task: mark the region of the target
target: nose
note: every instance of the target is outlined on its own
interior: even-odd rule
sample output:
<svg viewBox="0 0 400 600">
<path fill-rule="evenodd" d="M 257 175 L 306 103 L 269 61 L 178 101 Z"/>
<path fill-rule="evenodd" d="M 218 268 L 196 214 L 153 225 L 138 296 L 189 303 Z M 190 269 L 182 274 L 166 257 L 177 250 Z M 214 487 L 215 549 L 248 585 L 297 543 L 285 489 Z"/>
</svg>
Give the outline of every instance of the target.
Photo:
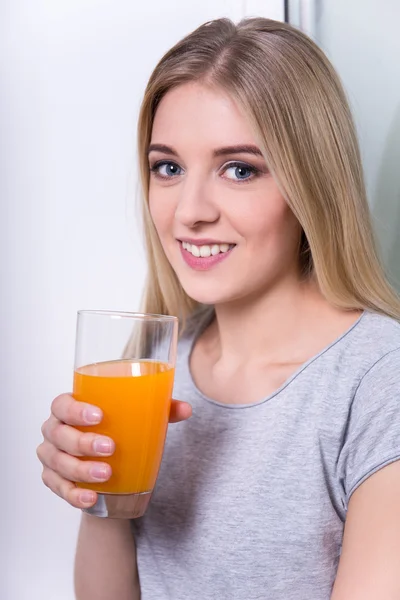
<svg viewBox="0 0 400 600">
<path fill-rule="evenodd" d="M 186 177 L 184 184 L 180 186 L 178 203 L 176 208 L 175 215 L 176 220 L 181 224 L 189 228 L 198 228 L 201 224 L 217 222 L 220 216 L 217 202 L 215 202 L 212 182 L 206 182 L 199 177 L 193 175 Z"/>
</svg>

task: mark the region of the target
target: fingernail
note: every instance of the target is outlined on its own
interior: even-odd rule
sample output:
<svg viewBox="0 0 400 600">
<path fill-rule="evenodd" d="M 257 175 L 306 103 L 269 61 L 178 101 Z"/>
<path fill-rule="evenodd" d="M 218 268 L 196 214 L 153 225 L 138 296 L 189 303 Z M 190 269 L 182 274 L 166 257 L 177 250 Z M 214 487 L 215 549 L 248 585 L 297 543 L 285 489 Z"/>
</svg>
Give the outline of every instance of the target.
<svg viewBox="0 0 400 600">
<path fill-rule="evenodd" d="M 85 491 L 81 493 L 79 497 L 80 501 L 85 504 L 90 504 L 94 503 L 95 499 L 95 494 L 89 491 Z"/>
<path fill-rule="evenodd" d="M 100 422 L 102 417 L 101 413 L 98 409 L 94 408 L 85 408 L 83 412 L 83 417 L 86 423 L 91 424 L 96 424 Z"/>
<path fill-rule="evenodd" d="M 112 441 L 108 438 L 104 437 L 99 437 L 94 440 L 93 444 L 93 448 L 96 453 L 101 454 L 108 455 L 112 453 L 113 449 L 113 445 Z"/>
<path fill-rule="evenodd" d="M 95 464 L 91 467 L 90 472 L 90 476 L 94 479 L 96 479 L 102 481 L 107 480 L 109 476 L 109 470 L 107 466 L 102 464 Z"/>
</svg>

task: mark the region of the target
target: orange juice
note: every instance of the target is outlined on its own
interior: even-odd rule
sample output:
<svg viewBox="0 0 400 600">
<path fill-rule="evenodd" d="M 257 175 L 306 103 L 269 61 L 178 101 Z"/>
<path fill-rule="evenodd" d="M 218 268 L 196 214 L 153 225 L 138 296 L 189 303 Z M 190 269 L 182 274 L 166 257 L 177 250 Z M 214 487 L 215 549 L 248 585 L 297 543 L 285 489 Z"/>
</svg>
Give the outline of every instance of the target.
<svg viewBox="0 0 400 600">
<path fill-rule="evenodd" d="M 116 448 L 112 457 L 99 459 L 86 457 L 85 460 L 98 460 L 109 463 L 112 468 L 112 475 L 107 483 L 77 484 L 82 487 L 103 493 L 126 494 L 149 492 L 153 490 L 161 461 L 168 422 L 174 375 L 174 369 L 165 363 L 150 361 L 119 360 L 88 365 L 75 370 L 73 393 L 76 400 L 95 405 L 101 408 L 104 416 L 100 425 L 77 428 L 85 432 L 94 432 L 108 436 L 114 440 Z"/>
</svg>

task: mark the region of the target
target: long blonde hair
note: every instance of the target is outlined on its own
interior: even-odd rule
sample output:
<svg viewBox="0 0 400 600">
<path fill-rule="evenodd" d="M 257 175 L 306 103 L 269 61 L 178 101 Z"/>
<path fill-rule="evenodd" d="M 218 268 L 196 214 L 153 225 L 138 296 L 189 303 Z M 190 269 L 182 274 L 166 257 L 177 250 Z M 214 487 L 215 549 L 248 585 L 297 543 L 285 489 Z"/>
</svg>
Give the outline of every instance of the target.
<svg viewBox="0 0 400 600">
<path fill-rule="evenodd" d="M 252 125 L 268 166 L 303 230 L 301 256 L 304 269 L 315 276 L 322 292 L 329 302 L 345 309 L 366 309 L 400 319 L 400 300 L 388 282 L 377 254 L 366 195 L 358 143 L 352 118 L 343 88 L 333 67 L 318 46 L 304 34 L 287 24 L 263 18 L 249 18 L 236 25 L 228 19 L 218 19 L 204 24 L 183 39 L 164 55 L 150 77 L 141 107 L 138 126 L 138 145 L 142 186 L 144 227 L 148 261 L 148 275 L 143 304 L 143 311 L 179 316 L 182 322 L 199 307 L 183 290 L 164 253 L 150 215 L 148 205 L 149 171 L 147 154 L 155 112 L 160 101 L 167 92 L 177 86 L 194 81 L 217 87 L 235 99 Z"/>
</svg>

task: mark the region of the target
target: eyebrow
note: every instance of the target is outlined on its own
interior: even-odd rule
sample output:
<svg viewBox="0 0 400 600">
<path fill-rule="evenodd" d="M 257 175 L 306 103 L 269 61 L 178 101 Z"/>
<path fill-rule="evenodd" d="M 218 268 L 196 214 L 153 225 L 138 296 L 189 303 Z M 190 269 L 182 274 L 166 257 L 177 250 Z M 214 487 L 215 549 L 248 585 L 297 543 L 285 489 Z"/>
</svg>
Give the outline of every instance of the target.
<svg viewBox="0 0 400 600">
<path fill-rule="evenodd" d="M 233 145 L 235 146 L 230 146 L 218 148 L 213 151 L 213 157 L 216 157 L 234 154 L 249 154 L 263 157 L 261 150 L 257 146 L 251 145 Z M 168 155 L 175 156 L 179 156 L 175 149 L 169 146 L 162 144 L 150 144 L 148 151 L 148 155 L 153 151 L 157 151 Z"/>
</svg>

